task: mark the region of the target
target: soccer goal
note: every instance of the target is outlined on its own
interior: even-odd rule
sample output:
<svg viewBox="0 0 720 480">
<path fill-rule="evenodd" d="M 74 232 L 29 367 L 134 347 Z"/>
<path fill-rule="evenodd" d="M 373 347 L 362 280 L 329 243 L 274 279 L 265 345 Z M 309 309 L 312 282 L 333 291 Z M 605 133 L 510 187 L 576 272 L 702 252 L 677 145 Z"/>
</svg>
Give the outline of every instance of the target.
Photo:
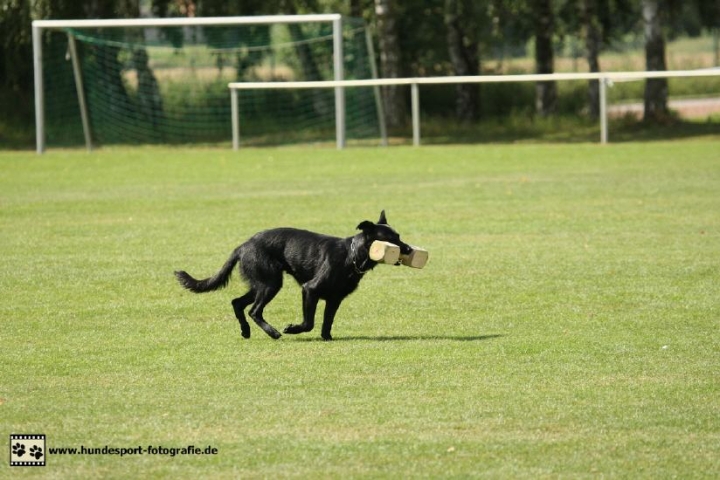
<svg viewBox="0 0 720 480">
<path fill-rule="evenodd" d="M 230 94 L 227 87 L 230 82 L 312 81 L 374 78 L 374 58 L 364 22 L 334 14 L 241 17 L 217 17 L 97 20 L 38 20 L 33 22 L 37 151 L 41 154 L 47 146 L 62 146 L 122 144 L 151 144 L 214 143 L 230 141 L 232 137 Z M 249 145 L 335 141 L 340 149 L 349 138 L 373 142 L 380 140 L 380 115 L 375 91 L 371 88 L 347 90 L 340 88 L 304 91 L 247 90 L 241 93 L 243 142 Z"/>
</svg>

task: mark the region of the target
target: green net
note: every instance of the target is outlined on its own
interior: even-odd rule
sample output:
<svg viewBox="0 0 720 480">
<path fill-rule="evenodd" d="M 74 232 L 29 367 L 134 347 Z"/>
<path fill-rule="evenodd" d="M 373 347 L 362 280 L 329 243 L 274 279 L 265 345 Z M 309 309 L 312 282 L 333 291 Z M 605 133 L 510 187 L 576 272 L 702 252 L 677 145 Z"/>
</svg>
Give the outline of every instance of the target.
<svg viewBox="0 0 720 480">
<path fill-rule="evenodd" d="M 43 57 L 46 143 L 49 147 L 83 145 L 84 139 L 78 96 L 69 45 L 71 34 L 75 41 L 93 144 L 204 143 L 229 142 L 232 137 L 229 82 L 258 81 L 301 81 L 334 80 L 332 26 L 326 22 L 288 25 L 204 26 L 145 28 L 68 29 L 46 33 Z M 240 122 L 243 145 L 276 144 L 292 142 L 333 142 L 335 138 L 334 89 L 239 90 Z M 375 90 L 370 87 L 345 89 L 347 138 L 377 143 L 380 135 Z M 371 62 L 363 23 L 359 20 L 343 19 L 344 78 L 349 79 L 371 79 Z"/>
</svg>

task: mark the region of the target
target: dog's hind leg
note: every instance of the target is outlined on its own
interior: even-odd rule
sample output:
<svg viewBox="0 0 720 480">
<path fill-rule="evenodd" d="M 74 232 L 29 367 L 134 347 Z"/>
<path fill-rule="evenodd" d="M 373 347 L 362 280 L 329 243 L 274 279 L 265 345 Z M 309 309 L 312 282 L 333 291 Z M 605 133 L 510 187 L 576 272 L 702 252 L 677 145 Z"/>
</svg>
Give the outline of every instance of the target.
<svg viewBox="0 0 720 480">
<path fill-rule="evenodd" d="M 257 325 L 265 331 L 268 335 L 274 339 L 280 338 L 281 334 L 264 319 L 263 314 L 264 307 L 274 298 L 280 289 L 281 285 L 279 286 L 271 286 L 255 287 L 256 293 L 253 303 L 253 306 L 249 312 L 250 317 L 254 320 Z"/>
<path fill-rule="evenodd" d="M 282 264 L 272 259 L 251 240 L 241 246 L 241 273 L 250 286 L 250 292 L 241 298 L 247 297 L 251 293 L 255 293 L 252 300 L 247 299 L 243 302 L 238 302 L 239 306 L 246 302 L 253 304 L 249 311 L 250 316 L 260 328 L 272 338 L 277 339 L 281 337 L 280 333 L 263 319 L 263 311 L 266 305 L 272 301 L 282 287 L 283 283 L 283 275 Z"/>
<path fill-rule="evenodd" d="M 240 325 L 242 337 L 247 339 L 251 337 L 250 327 L 246 319 L 244 312 L 245 308 L 252 304 L 255 298 L 255 292 L 251 290 L 241 297 L 235 299 L 231 302 L 237 319 L 238 319 Z"/>
<path fill-rule="evenodd" d="M 284 329 L 284 333 L 295 334 L 311 331 L 314 327 L 314 320 L 319 299 L 319 298 L 306 284 L 302 289 L 303 319 L 303 323 L 298 325 L 294 324 L 290 324 Z"/>
</svg>

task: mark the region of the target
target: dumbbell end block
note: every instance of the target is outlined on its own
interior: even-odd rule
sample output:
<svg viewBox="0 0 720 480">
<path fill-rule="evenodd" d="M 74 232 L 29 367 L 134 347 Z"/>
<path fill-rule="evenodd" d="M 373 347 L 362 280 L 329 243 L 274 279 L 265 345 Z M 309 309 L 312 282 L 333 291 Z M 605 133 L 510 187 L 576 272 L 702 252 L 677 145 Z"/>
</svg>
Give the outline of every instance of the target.
<svg viewBox="0 0 720 480">
<path fill-rule="evenodd" d="M 398 246 L 388 242 L 380 241 L 375 241 L 370 245 L 369 254 L 370 259 L 378 263 L 391 264 L 395 264 L 398 262 L 400 255 L 400 249 Z"/>
<path fill-rule="evenodd" d="M 423 268 L 427 262 L 429 257 L 428 251 L 418 247 L 413 247 L 413 251 L 409 254 L 405 255 L 400 255 L 400 260 L 402 264 L 414 268 Z"/>
</svg>

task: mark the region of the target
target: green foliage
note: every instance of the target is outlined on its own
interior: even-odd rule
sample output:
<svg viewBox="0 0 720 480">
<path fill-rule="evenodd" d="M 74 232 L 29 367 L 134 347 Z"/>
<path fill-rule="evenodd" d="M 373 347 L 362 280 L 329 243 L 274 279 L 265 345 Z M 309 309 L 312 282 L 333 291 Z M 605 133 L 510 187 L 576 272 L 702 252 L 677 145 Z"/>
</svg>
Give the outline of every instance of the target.
<svg viewBox="0 0 720 480">
<path fill-rule="evenodd" d="M 360 15 L 371 25 L 375 22 L 374 2 L 367 0 L 348 2 L 336 0 L 249 0 L 240 1 L 203 0 L 190 3 L 165 0 L 107 0 L 91 2 L 73 2 L 65 0 L 40 0 L 34 1 L 4 0 L 0 6 L 0 116 L 0 146 L 30 145 L 27 139 L 34 138 L 31 41 L 30 22 L 34 19 L 137 17 L 143 3 L 159 16 L 257 15 L 261 14 L 335 12 Z M 501 73 L 510 61 L 526 61 L 522 68 L 508 70 L 518 72 L 532 72 L 532 59 L 524 60 L 532 51 L 533 17 L 530 11 L 533 3 L 525 0 L 484 0 L 459 3 L 463 6 L 461 19 L 468 42 L 478 42 L 482 71 Z M 398 26 L 402 51 L 402 73 L 407 76 L 452 75 L 447 49 L 446 30 L 442 24 L 445 2 L 441 0 L 409 0 L 398 3 Z M 639 3 L 634 0 L 597 0 L 597 21 L 602 28 L 604 52 L 601 59 L 603 69 L 641 69 L 636 60 L 643 54 L 636 48 L 643 42 L 639 19 Z M 211 28 L 204 30 L 213 45 L 221 45 L 228 40 L 245 49 L 232 55 L 215 54 L 215 61 L 224 68 L 235 70 L 239 79 L 252 78 L 257 69 L 267 64 L 267 59 L 252 49 L 272 38 L 273 32 L 265 26 L 257 26 L 251 35 L 238 37 L 237 32 L 219 32 Z M 661 2 L 662 8 L 671 8 L 667 28 L 668 39 L 682 39 L 686 34 L 695 37 L 704 33 L 707 44 L 710 29 L 717 27 L 719 13 L 716 2 L 691 1 L 687 2 Z M 581 54 L 582 38 L 578 1 L 554 1 L 555 24 L 556 70 L 567 71 L 560 53 L 571 49 L 573 55 Z M 511 115 L 532 108 L 532 100 L 527 101 L 528 89 L 510 84 L 483 89 L 480 117 Z M 80 132 L 73 133 L 71 127 L 79 124 L 74 105 L 74 86 L 69 84 L 59 95 L 64 98 L 48 100 L 70 110 L 59 115 L 50 127 L 50 137 L 58 145 L 73 145 L 83 140 Z M 674 62 L 670 51 L 669 68 L 706 68 L 715 64 L 709 58 L 715 47 L 693 43 L 694 49 L 687 51 L 680 61 Z M 438 89 L 438 98 L 422 98 L 427 115 L 444 118 L 455 103 L 455 91 Z M 705 95 L 715 90 L 715 85 L 698 83 L 689 88 L 688 83 L 671 81 L 670 95 Z M 586 109 L 584 94 L 577 94 L 574 88 L 572 96 L 566 99 L 560 97 L 559 114 L 565 115 Z M 626 49 L 631 43 L 636 52 L 632 65 L 609 64 L 616 50 Z M 163 32 L 163 41 L 176 48 L 187 46 L 180 29 L 168 29 Z M 615 88 L 618 100 L 643 98 L 637 84 Z M 117 109 L 132 110 L 138 99 L 137 94 L 129 89 L 127 98 L 116 91 L 109 98 L 114 102 L 119 98 L 125 104 Z M 312 45 L 313 53 L 317 58 L 320 71 L 329 65 L 329 48 Z M 60 48 L 57 53 L 61 61 L 52 68 L 53 81 L 59 81 L 53 73 L 69 71 L 69 63 L 62 61 L 66 52 Z M 212 119 L 206 130 L 216 132 L 228 131 L 226 112 L 216 115 L 224 118 L 221 124 Z M 152 130 L 152 120 L 136 115 L 137 132 Z M 178 141 L 163 134 L 156 137 L 153 142 Z M 301 68 L 297 60 L 279 59 L 297 68 Z M 576 59 L 573 69 L 584 69 L 584 61 Z M 351 63 L 360 57 L 352 57 L 352 47 L 345 52 Z M 183 85 L 173 85 L 181 96 L 184 92 Z M 187 131 L 176 135 L 188 141 Z M 117 28 L 116 34 L 124 36 L 127 32 Z M 252 118 L 253 124 L 259 124 L 264 119 Z M 94 117 L 108 118 L 104 111 Z M 277 125 L 278 130 L 287 129 L 287 125 Z M 345 72 L 356 72 L 351 66 Z"/>
<path fill-rule="evenodd" d="M 332 150 L 305 148 L 223 150 L 156 148 L 53 151 L 40 158 L 30 153 L 1 154 L 0 287 L 2 291 L 0 417 L 7 433 L 46 433 L 50 447 L 214 446 L 220 451 L 216 456 L 50 456 L 43 473 L 58 477 L 172 478 L 579 478 L 716 478 L 719 474 L 720 344 L 717 339 L 720 271 L 720 169 L 716 140 L 673 143 L 557 146 L 535 145 Z M 237 244 L 260 229 L 289 224 L 340 236 L 352 235 L 359 220 L 375 218 L 382 207 L 407 241 L 430 249 L 430 263 L 422 270 L 380 265 L 342 306 L 334 330 L 336 342 L 318 342 L 318 332 L 273 341 L 254 328 L 252 339 L 242 340 L 228 301 L 243 290 L 236 277 L 226 291 L 199 296 L 180 289 L 171 272 L 182 267 L 199 276 L 213 274 Z M 298 319 L 301 291 L 290 281 L 265 313 L 278 328 Z"/>
<path fill-rule="evenodd" d="M 32 82 L 32 62 L 26 59 L 32 58 L 32 45 L 30 24 L 31 10 L 29 3 L 19 0 L 4 0 L 0 7 L 0 87 L 4 90 L 10 90 L 15 94 L 27 91 L 26 85 Z"/>
</svg>

